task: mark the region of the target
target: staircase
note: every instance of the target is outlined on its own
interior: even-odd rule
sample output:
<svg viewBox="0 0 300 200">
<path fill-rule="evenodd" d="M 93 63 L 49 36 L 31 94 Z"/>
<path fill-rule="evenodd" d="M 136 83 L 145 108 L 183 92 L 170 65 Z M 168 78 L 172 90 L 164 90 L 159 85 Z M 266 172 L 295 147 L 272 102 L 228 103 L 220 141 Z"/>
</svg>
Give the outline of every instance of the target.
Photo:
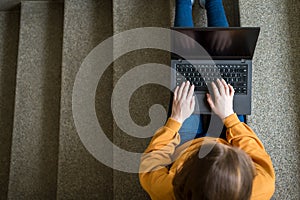
<svg viewBox="0 0 300 200">
<path fill-rule="evenodd" d="M 121 172 L 108 167 L 96 160 L 84 147 L 77 133 L 74 123 L 72 109 L 72 93 L 75 77 L 84 59 L 94 47 L 112 35 L 134 28 L 151 26 L 168 28 L 173 25 L 174 15 L 174 0 L 168 0 L 129 0 L 125 1 L 119 0 L 66 0 L 64 1 L 23 1 L 14 9 L 7 11 L 0 11 L 0 150 L 0 199 L 132 199 L 149 199 L 148 195 L 143 191 L 139 183 L 137 174 Z M 99 122 L 108 138 L 121 148 L 134 152 L 142 152 L 147 146 L 149 139 L 138 139 L 125 134 L 114 121 L 110 107 L 112 90 L 122 75 L 137 65 L 154 62 L 168 64 L 169 60 L 168 53 L 149 49 L 130 53 L 118 59 L 111 65 L 106 70 L 98 85 L 95 102 Z M 130 109 L 133 119 L 137 124 L 146 125 L 149 121 L 147 113 L 150 106 L 158 102 L 167 109 L 169 100 L 169 91 L 161 86 L 150 84 L 142 87 L 135 93 L 130 105 Z M 230 26 L 240 26 L 238 0 L 223 0 Z M 194 10 L 195 25 L 202 26 L 206 23 L 205 12 L 195 3 Z M 113 152 L 107 152 L 111 157 L 113 163 Z"/>
</svg>

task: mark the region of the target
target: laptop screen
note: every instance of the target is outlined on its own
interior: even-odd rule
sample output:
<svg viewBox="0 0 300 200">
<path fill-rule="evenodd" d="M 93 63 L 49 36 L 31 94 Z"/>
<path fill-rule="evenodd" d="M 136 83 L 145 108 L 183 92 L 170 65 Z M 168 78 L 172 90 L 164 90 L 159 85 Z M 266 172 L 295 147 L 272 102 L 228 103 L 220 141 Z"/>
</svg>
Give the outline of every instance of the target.
<svg viewBox="0 0 300 200">
<path fill-rule="evenodd" d="M 205 49 L 212 59 L 220 59 L 224 60 L 231 59 L 252 59 L 258 38 L 260 28 L 257 27 L 253 28 L 241 27 L 219 28 L 214 28 L 211 27 L 207 28 L 171 28 L 192 38 L 196 41 Z M 208 57 L 203 54 L 205 53 L 199 53 L 199 52 L 191 40 L 185 40 L 180 37 L 178 40 L 178 34 L 172 34 L 171 39 L 171 47 L 173 52 L 181 52 L 181 57 L 176 54 L 172 54 L 172 58 L 184 57 L 186 59 L 204 59 Z"/>
</svg>

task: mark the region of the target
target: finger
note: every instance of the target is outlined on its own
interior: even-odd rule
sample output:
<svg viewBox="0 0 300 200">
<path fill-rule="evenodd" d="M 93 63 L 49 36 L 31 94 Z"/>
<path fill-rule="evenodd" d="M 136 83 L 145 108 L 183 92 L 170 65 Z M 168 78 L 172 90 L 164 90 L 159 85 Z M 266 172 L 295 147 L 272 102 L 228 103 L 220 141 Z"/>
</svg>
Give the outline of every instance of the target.
<svg viewBox="0 0 300 200">
<path fill-rule="evenodd" d="M 220 94 L 220 95 L 224 95 L 225 93 L 224 85 L 223 84 L 221 80 L 219 79 L 217 79 L 217 83 Z"/>
<path fill-rule="evenodd" d="M 207 93 L 207 101 L 212 110 L 214 110 L 214 107 L 215 109 L 214 103 L 212 99 L 210 94 Z"/>
<path fill-rule="evenodd" d="M 190 101 L 191 101 L 194 93 L 194 89 L 195 87 L 196 86 L 192 85 L 191 86 L 189 89 L 187 96 L 187 100 Z"/>
<path fill-rule="evenodd" d="M 191 107 L 190 107 L 193 112 L 195 108 L 195 96 L 193 96 L 191 100 Z"/>
<path fill-rule="evenodd" d="M 173 100 L 177 100 L 178 86 L 176 86 L 174 93 Z"/>
<path fill-rule="evenodd" d="M 223 85 L 225 90 L 225 94 L 228 95 L 229 95 L 229 89 L 228 85 L 224 79 L 221 79 L 221 81 Z"/>
<path fill-rule="evenodd" d="M 189 81 L 186 82 L 181 95 L 180 99 L 183 100 L 187 98 L 187 95 L 190 85 Z"/>
<path fill-rule="evenodd" d="M 181 99 L 183 89 L 185 85 L 185 82 L 183 82 L 178 90 L 177 96 L 177 100 Z"/>
<path fill-rule="evenodd" d="M 219 96 L 220 94 L 218 89 L 215 83 L 213 81 L 211 84 L 213 93 L 215 96 Z M 210 94 L 209 93 L 209 95 L 210 95 Z"/>
<path fill-rule="evenodd" d="M 232 96 L 234 95 L 235 91 L 233 87 L 229 84 L 228 87 L 229 85 L 229 95 Z"/>
</svg>

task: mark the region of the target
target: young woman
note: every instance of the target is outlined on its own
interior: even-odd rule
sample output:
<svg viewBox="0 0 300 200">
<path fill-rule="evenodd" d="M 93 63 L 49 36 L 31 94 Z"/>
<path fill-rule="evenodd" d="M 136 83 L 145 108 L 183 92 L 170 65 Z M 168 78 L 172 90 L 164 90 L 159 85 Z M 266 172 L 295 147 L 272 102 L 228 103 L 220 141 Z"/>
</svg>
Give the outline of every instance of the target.
<svg viewBox="0 0 300 200">
<path fill-rule="evenodd" d="M 275 175 L 271 160 L 263 145 L 251 128 L 239 120 L 238 116 L 233 112 L 233 100 L 234 92 L 233 88 L 221 79 L 212 84 L 214 99 L 208 94 L 207 99 L 213 111 L 223 122 L 227 129 L 225 139 L 205 137 L 196 137 L 194 140 L 195 135 L 201 135 L 203 130 L 201 122 L 201 117 L 198 115 L 192 115 L 195 104 L 195 100 L 193 96 L 194 90 L 194 86 L 187 81 L 175 89 L 172 107 L 172 114 L 164 126 L 158 129 L 141 159 L 140 172 L 140 181 L 142 186 L 148 193 L 152 199 L 176 199 L 180 200 L 193 199 L 218 200 L 244 200 L 252 199 L 263 200 L 270 199 L 274 193 L 275 185 Z M 223 6 L 221 0 L 206 0 L 206 3 L 200 1 L 207 11 L 208 26 L 228 26 Z M 193 26 L 192 15 L 192 2 L 189 0 L 176 0 L 176 13 L 175 26 Z"/>
</svg>

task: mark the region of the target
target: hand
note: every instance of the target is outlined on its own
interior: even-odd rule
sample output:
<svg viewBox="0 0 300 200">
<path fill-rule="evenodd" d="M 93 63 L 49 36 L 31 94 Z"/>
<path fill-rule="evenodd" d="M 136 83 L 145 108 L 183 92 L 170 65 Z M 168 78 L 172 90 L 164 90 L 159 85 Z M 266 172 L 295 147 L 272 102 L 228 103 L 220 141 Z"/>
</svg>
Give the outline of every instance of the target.
<svg viewBox="0 0 300 200">
<path fill-rule="evenodd" d="M 179 87 L 177 86 L 174 92 L 174 95 L 172 107 L 172 111 L 171 118 L 172 118 L 181 123 L 182 123 L 193 113 L 195 106 L 195 96 L 193 96 L 194 92 L 194 85 L 192 85 L 191 87 L 189 82 L 185 82 Z"/>
<path fill-rule="evenodd" d="M 212 86 L 212 87 L 214 98 L 214 102 L 211 95 L 207 93 L 207 100 L 211 108 L 215 114 L 216 114 L 223 120 L 230 115 L 234 113 L 233 108 L 233 101 L 234 91 L 233 87 L 225 82 L 225 80 L 221 79 L 217 79 L 217 86 L 213 81 Z"/>
</svg>

